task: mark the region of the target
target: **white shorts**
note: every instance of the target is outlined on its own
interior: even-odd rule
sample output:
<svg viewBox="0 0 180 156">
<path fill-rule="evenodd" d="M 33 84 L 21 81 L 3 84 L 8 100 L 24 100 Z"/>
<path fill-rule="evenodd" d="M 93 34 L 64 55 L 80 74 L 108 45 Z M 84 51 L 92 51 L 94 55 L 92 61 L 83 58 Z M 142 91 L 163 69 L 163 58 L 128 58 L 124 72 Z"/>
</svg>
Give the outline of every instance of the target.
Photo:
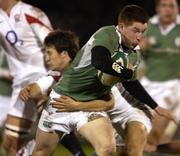
<svg viewBox="0 0 180 156">
<path fill-rule="evenodd" d="M 47 132 L 51 132 L 55 130 L 60 131 L 64 133 L 69 134 L 71 131 L 76 130 L 78 131 L 82 126 L 90 121 L 91 121 L 91 119 L 101 116 L 102 117 L 106 117 L 108 118 L 107 114 L 104 112 L 85 112 L 81 111 L 75 112 L 56 112 L 56 109 L 54 108 L 49 104 L 47 107 L 47 109 L 42 112 L 38 127 L 43 131 Z M 60 97 L 61 96 L 52 90 L 50 95 L 51 99 L 56 97 Z"/>
<path fill-rule="evenodd" d="M 137 121 L 141 123 L 146 127 L 148 133 L 151 129 L 151 120 L 147 117 L 143 111 L 131 106 L 122 96 L 119 92 L 117 88 L 115 87 L 113 87 L 112 90 L 112 92 L 114 96 L 115 100 L 115 104 L 114 108 L 108 111 L 108 114 L 110 118 L 112 121 L 113 125 L 118 133 L 120 133 L 120 135 L 123 135 L 125 130 L 128 123 L 133 121 Z"/>
<path fill-rule="evenodd" d="M 0 118 L 0 128 L 2 128 L 6 119 L 7 114 L 9 110 L 10 105 L 11 97 L 5 96 L 0 95 L 0 115 L 1 113 Z"/>
<path fill-rule="evenodd" d="M 142 84 L 148 92 L 160 106 L 168 109 L 173 111 L 177 118 L 178 122 L 180 122 L 180 87 L 180 80 L 177 79 L 173 80 L 159 82 L 155 81 L 151 81 L 148 79 L 144 77 L 141 81 Z"/>
</svg>

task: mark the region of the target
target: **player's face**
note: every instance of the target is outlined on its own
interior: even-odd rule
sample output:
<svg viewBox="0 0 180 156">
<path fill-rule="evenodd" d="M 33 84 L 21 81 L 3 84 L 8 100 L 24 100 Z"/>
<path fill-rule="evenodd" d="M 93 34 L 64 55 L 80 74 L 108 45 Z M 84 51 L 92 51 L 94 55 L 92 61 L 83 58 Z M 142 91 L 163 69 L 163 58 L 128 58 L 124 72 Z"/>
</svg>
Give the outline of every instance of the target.
<svg viewBox="0 0 180 156">
<path fill-rule="evenodd" d="M 133 49 L 139 44 L 143 37 L 144 33 L 147 28 L 147 23 L 134 22 L 130 25 L 126 25 L 122 23 L 119 24 L 119 28 L 122 36 L 122 41 L 125 46 L 131 49 Z"/>
<path fill-rule="evenodd" d="M 69 65 L 70 61 L 70 59 L 68 53 L 65 51 L 60 52 L 62 53 L 58 53 L 54 46 L 49 46 L 48 48 L 48 45 L 45 49 L 45 62 L 49 68 L 50 70 L 54 70 L 59 71 L 61 72 L 65 70 L 65 68 Z"/>
<path fill-rule="evenodd" d="M 160 0 L 160 1 L 157 7 L 157 13 L 159 14 L 161 22 L 166 23 L 164 24 L 169 24 L 175 21 L 176 17 L 176 16 L 178 13 L 178 5 L 176 1 L 177 0 Z"/>
<path fill-rule="evenodd" d="M 9 1 L 5 0 L 0 0 L 0 8 L 8 7 L 9 5 L 14 4 L 19 0 L 7 0 Z"/>
<path fill-rule="evenodd" d="M 5 1 L 6 0 L 0 0 L 0 8 L 2 8 Z"/>
</svg>

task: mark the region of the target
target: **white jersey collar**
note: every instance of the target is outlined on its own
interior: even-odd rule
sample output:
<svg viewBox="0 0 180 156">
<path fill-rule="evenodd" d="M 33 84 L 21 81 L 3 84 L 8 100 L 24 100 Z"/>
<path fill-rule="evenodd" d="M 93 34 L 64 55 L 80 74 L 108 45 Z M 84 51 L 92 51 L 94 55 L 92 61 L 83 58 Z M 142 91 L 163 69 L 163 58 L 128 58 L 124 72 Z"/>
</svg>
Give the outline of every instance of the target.
<svg viewBox="0 0 180 156">
<path fill-rule="evenodd" d="M 176 18 L 176 22 L 175 22 L 171 24 L 165 29 L 161 26 L 160 22 L 159 17 L 158 15 L 153 16 L 150 20 L 150 23 L 157 25 L 159 25 L 160 30 L 161 34 L 165 36 L 166 35 L 174 28 L 175 28 L 176 25 L 180 25 L 180 15 L 178 14 Z"/>
<path fill-rule="evenodd" d="M 120 43 L 120 46 L 122 41 L 121 36 L 118 26 L 116 26 L 116 32 L 119 38 L 119 45 Z"/>
<path fill-rule="evenodd" d="M 149 20 L 151 22 L 149 23 L 156 24 L 160 24 L 159 17 L 157 14 L 155 15 Z M 180 15 L 178 14 L 176 18 L 176 20 L 175 24 L 180 25 Z"/>
</svg>

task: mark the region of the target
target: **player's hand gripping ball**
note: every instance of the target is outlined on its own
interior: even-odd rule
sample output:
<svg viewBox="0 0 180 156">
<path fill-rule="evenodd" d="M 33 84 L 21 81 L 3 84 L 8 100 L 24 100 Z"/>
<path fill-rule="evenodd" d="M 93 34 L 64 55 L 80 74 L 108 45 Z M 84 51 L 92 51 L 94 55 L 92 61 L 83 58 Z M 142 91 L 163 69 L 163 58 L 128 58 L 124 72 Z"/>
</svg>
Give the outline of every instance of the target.
<svg viewBox="0 0 180 156">
<path fill-rule="evenodd" d="M 129 64 L 128 66 L 128 61 L 127 57 L 125 53 L 121 52 L 119 52 L 119 51 L 115 53 L 112 57 L 112 58 L 115 62 L 113 63 L 112 67 L 117 73 L 121 73 L 122 67 L 124 67 L 128 68 Z M 108 74 L 103 72 L 99 70 L 98 71 L 98 77 L 102 84 L 106 86 L 112 86 L 118 82 L 120 82 L 123 80 L 119 78 L 119 77 Z M 122 66 L 119 66 L 120 65 Z"/>
</svg>

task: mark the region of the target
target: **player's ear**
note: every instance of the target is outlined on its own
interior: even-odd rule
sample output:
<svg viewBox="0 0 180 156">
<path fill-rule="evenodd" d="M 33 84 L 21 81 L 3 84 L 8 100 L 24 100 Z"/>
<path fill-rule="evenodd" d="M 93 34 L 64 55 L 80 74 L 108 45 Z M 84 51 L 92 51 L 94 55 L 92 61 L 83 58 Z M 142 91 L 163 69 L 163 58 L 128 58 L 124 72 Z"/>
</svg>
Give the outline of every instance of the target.
<svg viewBox="0 0 180 156">
<path fill-rule="evenodd" d="M 64 50 L 61 52 L 61 54 L 64 58 L 65 57 L 69 56 L 68 51 Z"/>
<path fill-rule="evenodd" d="M 120 23 L 119 22 L 118 27 L 121 33 L 122 30 L 123 32 L 124 24 L 125 23 Z"/>
</svg>

